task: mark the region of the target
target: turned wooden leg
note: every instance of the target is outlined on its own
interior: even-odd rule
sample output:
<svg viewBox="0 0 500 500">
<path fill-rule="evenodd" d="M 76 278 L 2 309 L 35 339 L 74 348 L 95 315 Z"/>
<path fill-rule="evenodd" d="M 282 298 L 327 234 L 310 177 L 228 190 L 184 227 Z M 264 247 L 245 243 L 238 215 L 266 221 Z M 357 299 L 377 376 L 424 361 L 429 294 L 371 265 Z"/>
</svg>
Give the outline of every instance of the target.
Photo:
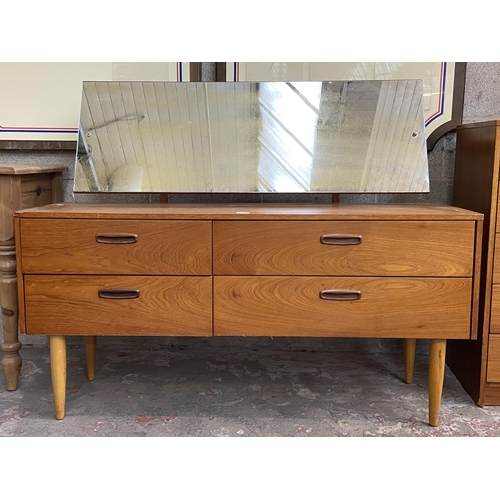
<svg viewBox="0 0 500 500">
<path fill-rule="evenodd" d="M 87 376 L 89 381 L 93 381 L 95 377 L 96 355 L 96 348 L 97 336 L 86 336 L 85 339 L 86 365 L 87 363 Z"/>
<path fill-rule="evenodd" d="M 403 341 L 404 359 L 405 383 L 411 384 L 413 380 L 414 368 L 415 357 L 416 347 L 416 339 L 404 339 Z"/>
<path fill-rule="evenodd" d="M 65 414 L 65 403 L 66 381 L 66 336 L 53 335 L 55 336 L 49 336 L 50 346 L 50 356 L 52 383 L 54 396 L 55 418 L 59 420 L 64 418 Z"/>
<path fill-rule="evenodd" d="M 1 365 L 4 375 L 7 390 L 16 390 L 18 386 L 20 373 L 22 362 L 19 352 L 21 345 L 18 336 L 17 282 L 16 271 L 15 244 L 13 239 L 0 243 L 0 303 L 2 315 L 3 332 L 4 340 L 1 345 L 1 349 L 4 353 Z"/>
<path fill-rule="evenodd" d="M 438 340 L 434 339 L 430 340 L 429 363 L 429 424 L 432 426 L 437 426 L 438 424 L 441 399 L 444 379 L 445 367 L 446 340 Z"/>
</svg>

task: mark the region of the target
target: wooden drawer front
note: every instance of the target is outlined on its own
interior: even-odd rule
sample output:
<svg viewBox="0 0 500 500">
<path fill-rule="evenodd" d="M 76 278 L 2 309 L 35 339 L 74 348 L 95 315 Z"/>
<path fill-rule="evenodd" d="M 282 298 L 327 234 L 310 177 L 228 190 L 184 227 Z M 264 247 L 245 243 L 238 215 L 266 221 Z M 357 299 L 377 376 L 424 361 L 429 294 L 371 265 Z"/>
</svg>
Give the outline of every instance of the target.
<svg viewBox="0 0 500 500">
<path fill-rule="evenodd" d="M 247 277 L 215 276 L 214 281 L 214 335 L 227 336 L 235 335 L 254 336 L 328 336 L 401 338 L 405 337 L 426 338 L 470 338 L 470 305 L 473 280 L 466 278 L 347 278 L 269 277 Z M 343 298 L 334 292 L 321 299 L 320 294 L 327 290 L 349 290 L 345 297 L 355 300 L 329 300 L 328 297 Z M 362 296 L 356 300 L 358 290 Z"/>
<path fill-rule="evenodd" d="M 138 274 L 171 275 L 211 275 L 211 223 L 203 221 L 91 220 L 21 220 L 22 266 L 24 273 L 57 274 Z M 137 235 L 137 242 L 126 242 L 134 241 L 133 235 Z M 98 234 L 102 243 L 96 241 Z"/>
<path fill-rule="evenodd" d="M 223 221 L 214 223 L 214 275 L 310 275 L 371 276 L 472 276 L 475 222 L 410 222 L 406 221 L 373 222 L 284 222 L 237 222 Z M 349 235 L 351 238 L 340 238 L 335 235 Z M 326 243 L 320 242 L 321 236 L 326 236 Z"/>
<path fill-rule="evenodd" d="M 493 283 L 500 283 L 500 245 L 499 247 L 500 241 L 500 234 L 496 234 L 495 237 L 495 246 L 493 251 L 494 251 L 494 257 L 493 278 Z"/>
<path fill-rule="evenodd" d="M 487 376 L 487 382 L 500 382 L 500 335 L 489 335 L 488 353 Z"/>
<path fill-rule="evenodd" d="M 21 209 L 28 208 L 37 207 L 53 203 L 53 184 L 52 175 L 42 174 L 34 174 L 30 175 L 25 175 L 21 176 Z"/>
<path fill-rule="evenodd" d="M 25 299 L 26 333 L 31 334 L 149 335 L 212 336 L 212 277 L 157 277 L 131 276 L 125 277 L 107 276 L 91 277 L 34 275 L 25 277 Z M 137 290 L 140 295 L 136 298 L 123 298 L 124 294 L 121 290 L 128 291 L 128 296 Z M 122 298 L 100 298 L 99 291 L 105 297 L 114 297 L 118 296 Z"/>
<path fill-rule="evenodd" d="M 496 284 L 498 285 L 493 285 L 492 289 L 491 304 L 490 327 L 490 333 L 500 333 L 500 284 Z"/>
</svg>

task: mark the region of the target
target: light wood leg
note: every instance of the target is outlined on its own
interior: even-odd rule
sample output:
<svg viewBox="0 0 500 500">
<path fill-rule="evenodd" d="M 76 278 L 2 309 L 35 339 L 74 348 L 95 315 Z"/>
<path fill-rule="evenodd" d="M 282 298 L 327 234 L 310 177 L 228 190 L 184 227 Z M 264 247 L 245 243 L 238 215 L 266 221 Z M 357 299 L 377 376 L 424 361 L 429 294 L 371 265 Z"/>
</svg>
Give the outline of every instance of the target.
<svg viewBox="0 0 500 500">
<path fill-rule="evenodd" d="M 4 341 L 1 345 L 1 349 L 4 353 L 1 364 L 5 379 L 6 389 L 12 391 L 18 388 L 19 379 L 22 362 L 19 352 L 21 345 L 18 336 L 18 317 L 17 294 L 16 257 L 15 256 L 15 244 L 13 239 L 0 243 L 0 303 L 1 309 Z"/>
<path fill-rule="evenodd" d="M 86 336 L 85 339 L 86 365 L 87 363 L 87 376 L 89 381 L 93 381 L 95 377 L 96 355 L 96 348 L 97 336 Z"/>
<path fill-rule="evenodd" d="M 53 335 L 55 336 L 49 336 L 50 346 L 50 355 L 52 382 L 54 396 L 55 418 L 59 420 L 64 418 L 65 414 L 66 373 L 67 369 L 66 356 L 66 336 Z"/>
<path fill-rule="evenodd" d="M 411 384 L 413 380 L 414 369 L 416 346 L 416 339 L 404 339 L 403 341 L 404 359 L 405 383 Z"/>
<path fill-rule="evenodd" d="M 438 340 L 434 339 L 430 340 L 429 363 L 429 424 L 432 426 L 438 426 L 441 399 L 444 380 L 445 364 L 446 340 Z"/>
</svg>

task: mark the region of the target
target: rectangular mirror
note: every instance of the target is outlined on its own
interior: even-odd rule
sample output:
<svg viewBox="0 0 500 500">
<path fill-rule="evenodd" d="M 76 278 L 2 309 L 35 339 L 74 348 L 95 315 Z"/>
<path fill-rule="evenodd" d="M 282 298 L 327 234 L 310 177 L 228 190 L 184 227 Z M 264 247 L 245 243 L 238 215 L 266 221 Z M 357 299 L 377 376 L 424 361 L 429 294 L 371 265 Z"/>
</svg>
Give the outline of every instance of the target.
<svg viewBox="0 0 500 500">
<path fill-rule="evenodd" d="M 87 82 L 83 84 L 74 192 L 241 193 L 377 193 L 429 192 L 429 183 L 421 80 L 383 81 L 263 82 L 212 82 L 208 83 L 146 82 Z"/>
</svg>

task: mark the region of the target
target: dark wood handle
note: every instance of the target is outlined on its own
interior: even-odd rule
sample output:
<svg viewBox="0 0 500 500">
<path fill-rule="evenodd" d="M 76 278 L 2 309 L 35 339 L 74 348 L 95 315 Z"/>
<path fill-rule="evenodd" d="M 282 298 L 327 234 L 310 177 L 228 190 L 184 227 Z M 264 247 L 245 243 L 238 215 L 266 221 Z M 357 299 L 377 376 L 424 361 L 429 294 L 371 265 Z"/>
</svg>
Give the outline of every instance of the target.
<svg viewBox="0 0 500 500">
<path fill-rule="evenodd" d="M 322 244 L 335 245 L 357 245 L 362 243 L 362 235 L 336 234 L 328 234 L 320 236 L 320 241 Z"/>
<path fill-rule="evenodd" d="M 320 298 L 325 300 L 346 301 L 350 301 L 357 300 L 361 299 L 361 291 L 340 289 L 333 289 L 331 290 L 324 290 L 320 292 Z"/>
<path fill-rule="evenodd" d="M 132 299 L 139 298 L 140 294 L 139 290 L 127 289 L 102 289 L 98 290 L 98 294 L 99 298 L 108 299 Z"/>
<path fill-rule="evenodd" d="M 98 243 L 111 244 L 132 244 L 137 242 L 138 238 L 136 234 L 118 233 L 109 233 L 107 234 L 100 234 L 96 235 L 96 240 Z"/>
</svg>

